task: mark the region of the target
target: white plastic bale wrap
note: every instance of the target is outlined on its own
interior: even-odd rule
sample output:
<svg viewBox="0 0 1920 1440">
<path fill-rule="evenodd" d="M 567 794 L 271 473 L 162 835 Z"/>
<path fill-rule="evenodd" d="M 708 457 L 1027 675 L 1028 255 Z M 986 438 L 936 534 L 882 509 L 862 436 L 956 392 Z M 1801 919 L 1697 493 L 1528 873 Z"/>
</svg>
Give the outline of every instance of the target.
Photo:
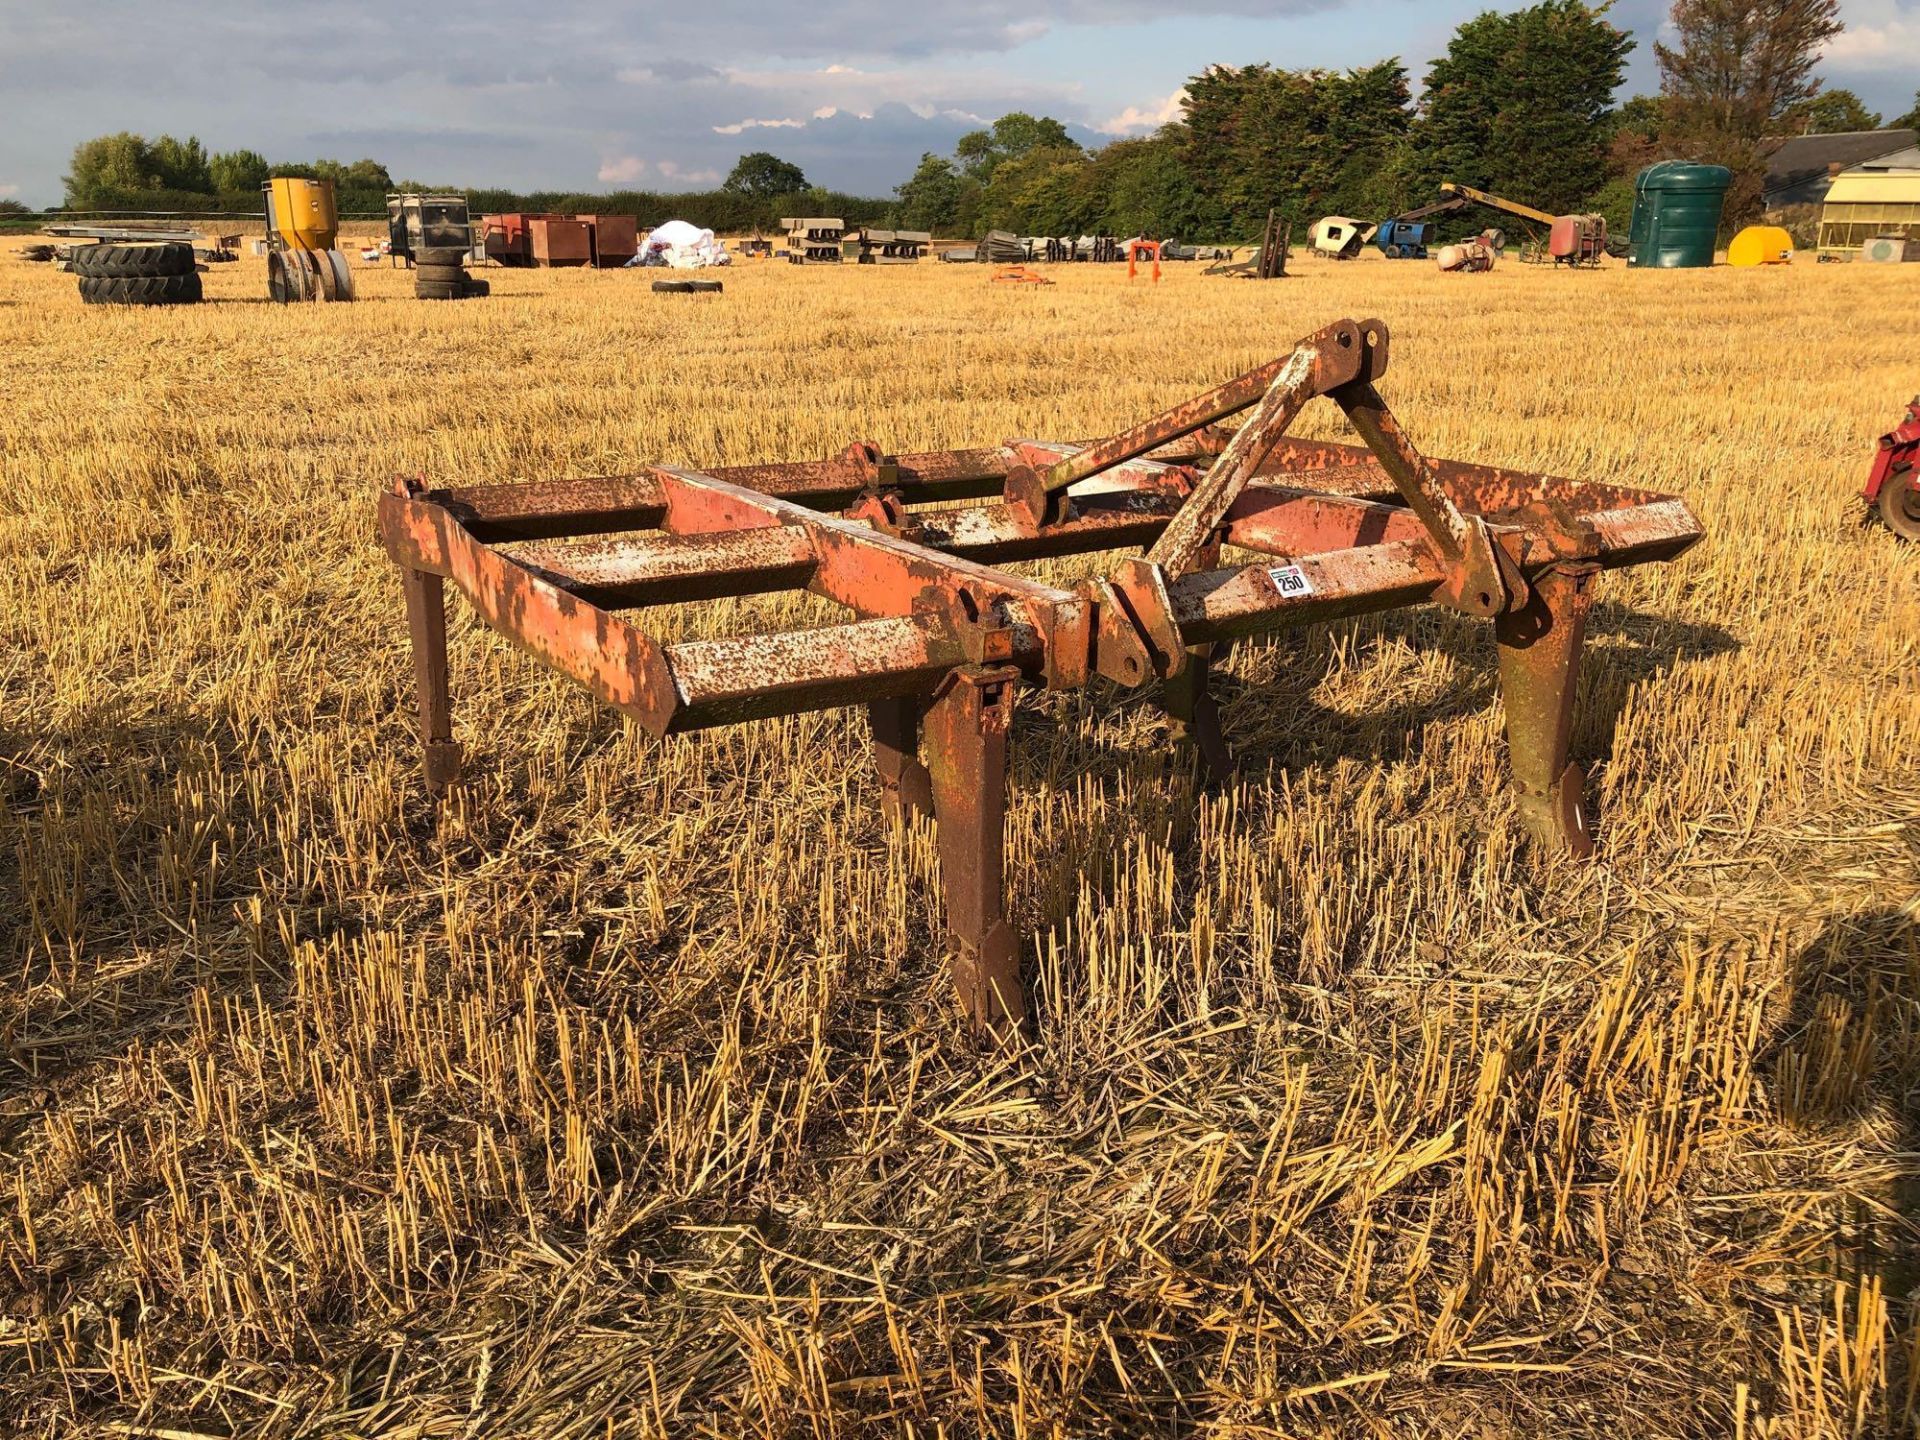
<svg viewBox="0 0 1920 1440">
<path fill-rule="evenodd" d="M 639 261 L 661 263 L 676 269 L 695 269 L 729 265 L 732 257 L 711 230 L 696 227 L 687 222 L 675 220 L 664 223 L 650 232 L 640 248 Z"/>
</svg>

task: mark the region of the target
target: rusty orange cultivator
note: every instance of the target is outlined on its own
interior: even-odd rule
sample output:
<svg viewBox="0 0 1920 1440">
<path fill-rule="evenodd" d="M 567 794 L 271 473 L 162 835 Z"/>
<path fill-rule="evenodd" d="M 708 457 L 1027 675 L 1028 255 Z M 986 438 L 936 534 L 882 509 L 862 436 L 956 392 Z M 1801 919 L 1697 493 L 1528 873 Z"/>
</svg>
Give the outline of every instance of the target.
<svg viewBox="0 0 1920 1440">
<path fill-rule="evenodd" d="M 1095 443 L 1016 441 L 984 449 L 897 455 L 860 443 L 832 460 L 434 490 L 403 480 L 381 498 L 382 537 L 404 576 L 429 785 L 438 790 L 458 779 L 446 657 L 444 582 L 451 580 L 491 626 L 658 734 L 855 703 L 867 707 L 877 773 L 890 810 L 930 811 L 937 822 L 955 985 L 975 1028 L 1005 1034 L 1024 1020 L 1018 941 L 1002 906 L 1009 714 L 1017 686 L 1079 687 L 1098 675 L 1126 688 L 1160 684 L 1169 718 L 1218 776 L 1230 763 L 1207 678 L 1218 648 L 1238 638 L 1347 615 L 1437 601 L 1494 624 L 1518 807 L 1536 840 L 1587 853 L 1582 771 L 1569 757 L 1573 699 L 1593 576 L 1602 569 L 1676 557 L 1702 534 L 1685 502 L 1662 494 L 1421 457 L 1374 389 L 1388 362 L 1388 331 L 1378 322 L 1341 321 L 1302 341 L 1286 355 L 1139 425 Z M 802 588 L 852 611 L 840 625 L 724 639 L 658 644 L 620 610 Z M 999 568 L 1006 562 L 1145 546 L 1067 590 Z M 1298 441 L 1283 433 L 1310 399 L 1335 401 L 1366 445 Z M 1233 433 L 1215 422 L 1251 409 Z"/>
</svg>

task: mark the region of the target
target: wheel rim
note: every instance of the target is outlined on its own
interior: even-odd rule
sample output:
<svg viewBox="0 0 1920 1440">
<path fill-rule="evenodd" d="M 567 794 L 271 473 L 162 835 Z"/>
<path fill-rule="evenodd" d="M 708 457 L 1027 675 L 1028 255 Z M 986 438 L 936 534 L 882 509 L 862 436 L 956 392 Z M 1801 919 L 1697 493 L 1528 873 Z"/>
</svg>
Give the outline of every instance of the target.
<svg viewBox="0 0 1920 1440">
<path fill-rule="evenodd" d="M 1881 516 L 1890 529 L 1905 539 L 1920 542 L 1920 484 L 1916 484 L 1916 474 L 1911 468 L 1890 476 L 1881 490 L 1879 504 Z"/>
</svg>

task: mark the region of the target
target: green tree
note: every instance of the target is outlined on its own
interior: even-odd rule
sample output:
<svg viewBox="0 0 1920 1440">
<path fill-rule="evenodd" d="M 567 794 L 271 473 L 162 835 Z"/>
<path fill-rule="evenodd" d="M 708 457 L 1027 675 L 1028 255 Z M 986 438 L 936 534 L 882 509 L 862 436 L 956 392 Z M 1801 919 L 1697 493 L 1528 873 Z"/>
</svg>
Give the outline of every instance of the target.
<svg viewBox="0 0 1920 1440">
<path fill-rule="evenodd" d="M 961 170 L 971 178 L 978 180 L 985 177 L 999 157 L 994 150 L 990 130 L 978 130 L 961 135 L 955 145 L 955 156 Z"/>
<path fill-rule="evenodd" d="M 129 131 L 87 140 L 75 148 L 65 182 L 67 206 L 78 209 L 148 208 L 155 209 L 211 208 L 215 203 L 207 153 L 196 137 L 182 141 L 164 134 L 151 142 Z"/>
<path fill-rule="evenodd" d="M 65 201 L 69 208 L 110 208 L 123 197 L 152 188 L 153 174 L 149 146 L 144 137 L 125 131 L 88 140 L 77 145 L 71 158 L 69 173 L 64 177 Z"/>
<path fill-rule="evenodd" d="M 768 201 L 808 190 L 808 182 L 801 168 L 765 151 L 743 154 L 737 161 L 723 184 L 723 190 L 756 201 Z"/>
<path fill-rule="evenodd" d="M 1576 210 L 1607 178 L 1608 111 L 1635 42 L 1604 17 L 1609 5 L 1592 6 L 1580 0 L 1544 0 L 1530 8 L 1505 14 L 1488 11 L 1462 24 L 1429 72 L 1415 139 L 1422 179 L 1432 186 L 1445 179 L 1468 184 L 1555 211 Z"/>
<path fill-rule="evenodd" d="M 1231 226 L 1245 231 L 1262 222 L 1270 206 L 1302 221 L 1326 213 L 1368 214 L 1400 207 L 1398 198 L 1408 187 L 1403 143 L 1410 123 L 1408 76 L 1397 59 L 1345 72 L 1279 70 L 1268 66 L 1214 67 L 1188 81 L 1184 124 L 1176 131 L 1197 192 L 1223 210 Z"/>
<path fill-rule="evenodd" d="M 1082 182 L 1088 158 L 1076 144 L 1069 147 L 1040 147 L 1000 158 L 984 186 L 981 205 L 985 227 L 1054 235 L 1078 232 L 1091 222 L 1089 198 Z"/>
<path fill-rule="evenodd" d="M 348 163 L 324 159 L 316 162 L 314 168 L 318 178 L 335 180 L 337 188 L 384 192 L 391 190 L 393 183 L 385 165 L 368 158 Z"/>
<path fill-rule="evenodd" d="M 961 233 L 962 212 L 978 185 L 960 174 L 953 161 L 931 153 L 925 153 L 913 175 L 895 190 L 898 202 L 897 216 L 901 226 L 949 235 Z"/>
<path fill-rule="evenodd" d="M 1200 191 L 1183 156 L 1184 136 L 1177 127 L 1168 127 L 1154 137 L 1114 141 L 1093 154 L 1081 180 L 1090 222 L 1083 228 L 1103 233 L 1195 240 L 1225 239 L 1232 228 L 1224 209 Z"/>
<path fill-rule="evenodd" d="M 1332 153 L 1326 156 L 1321 170 L 1328 193 L 1339 198 L 1355 216 L 1387 215 L 1408 208 L 1415 201 L 1414 157 L 1408 142 L 1412 122 L 1411 93 L 1406 71 L 1396 59 L 1331 76 L 1322 87 L 1327 139 Z"/>
<path fill-rule="evenodd" d="M 1890 122 L 1893 127 L 1920 130 L 1920 92 L 1916 92 L 1913 107 L 1904 115 Z"/>
<path fill-rule="evenodd" d="M 1071 139 L 1062 123 L 1050 117 L 1036 117 L 1025 112 L 1010 112 L 996 119 L 988 129 L 964 134 L 956 144 L 955 153 L 961 172 L 985 185 L 999 165 L 1008 160 L 1021 159 L 1037 151 L 1078 152 L 1081 147 Z"/>
<path fill-rule="evenodd" d="M 253 151 L 244 149 L 215 154 L 208 163 L 213 190 L 222 196 L 256 195 L 271 174 L 271 169 L 264 157 Z"/>
<path fill-rule="evenodd" d="M 1038 150 L 1080 150 L 1079 145 L 1071 139 L 1062 123 L 1050 117 L 1036 117 L 1024 112 L 1015 111 L 1001 116 L 992 124 L 991 133 L 994 146 L 1004 157 L 1017 158 Z"/>
<path fill-rule="evenodd" d="M 210 194 L 214 189 L 207 152 L 195 136 L 182 141 L 163 134 L 150 145 L 148 152 L 148 161 L 157 184 L 153 188 L 182 192 Z"/>
<path fill-rule="evenodd" d="M 1878 113 L 1869 111 L 1858 95 L 1848 88 L 1823 89 L 1811 99 L 1791 108 L 1782 115 L 1779 129 L 1792 134 L 1833 134 L 1880 129 L 1883 119 Z"/>
</svg>

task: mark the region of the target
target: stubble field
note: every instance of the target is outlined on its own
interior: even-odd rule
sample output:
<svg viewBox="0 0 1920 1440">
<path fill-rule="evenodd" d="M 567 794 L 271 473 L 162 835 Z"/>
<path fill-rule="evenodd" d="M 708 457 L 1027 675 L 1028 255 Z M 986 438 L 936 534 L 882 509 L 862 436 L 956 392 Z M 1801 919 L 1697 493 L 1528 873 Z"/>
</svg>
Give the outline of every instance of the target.
<svg viewBox="0 0 1920 1440">
<path fill-rule="evenodd" d="M 0 1433 L 210 1436 L 1836 1436 L 1912 1434 L 1920 1420 L 1920 676 L 1920 552 L 1863 523 L 1857 492 L 1875 438 L 1920 384 L 1920 267 L 1462 276 L 1372 259 L 1267 284 L 1067 266 L 1054 287 L 991 285 L 983 268 L 737 267 L 719 298 L 652 295 L 640 273 L 494 272 L 491 300 L 417 303 L 404 272 L 357 267 L 361 303 L 282 310 L 266 304 L 261 260 L 212 269 L 206 306 L 150 313 L 83 308 L 69 275 L 0 256 Z M 400 584 L 373 536 L 373 495 L 397 472 L 453 484 L 828 455 L 863 437 L 895 450 L 1104 433 L 1248 367 L 1337 317 L 1381 317 L 1395 337 L 1385 396 L 1426 452 L 1682 493 L 1709 532 L 1680 562 L 1603 577 L 1575 741 L 1599 808 L 1597 862 L 1530 861 L 1506 789 L 1490 627 L 1433 609 L 1315 627 L 1235 648 L 1222 687 L 1242 778 L 1223 795 L 1197 794 L 1148 698 L 1111 689 L 1023 697 L 1015 719 L 1009 874 L 1037 1010 L 1034 1048 L 998 1061 L 966 1041 L 945 983 L 931 835 L 882 822 L 860 714 L 836 711 L 654 742 L 451 607 L 456 721 L 472 783 L 442 811 L 421 786 Z M 712 605 L 687 624 L 718 634 L 789 614 L 780 600 Z M 1339 433 L 1327 406 L 1301 432 Z"/>
</svg>

